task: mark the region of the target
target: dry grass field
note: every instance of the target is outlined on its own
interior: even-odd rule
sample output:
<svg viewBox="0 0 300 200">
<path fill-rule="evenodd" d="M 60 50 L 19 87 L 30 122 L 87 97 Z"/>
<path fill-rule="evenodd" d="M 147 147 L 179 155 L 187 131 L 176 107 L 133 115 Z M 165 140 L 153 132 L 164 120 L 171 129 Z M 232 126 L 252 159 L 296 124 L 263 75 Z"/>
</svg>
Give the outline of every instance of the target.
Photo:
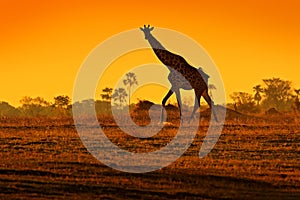
<svg viewBox="0 0 300 200">
<path fill-rule="evenodd" d="M 0 199 L 30 199 L 34 198 L 43 199 L 197 199 L 300 199 L 300 127 L 299 120 L 295 116 L 287 115 L 251 117 L 232 112 L 232 116 L 228 115 L 222 134 L 214 148 L 207 156 L 201 159 L 197 156 L 208 127 L 208 119 L 201 120 L 198 132 L 192 144 L 182 157 L 172 164 L 157 171 L 139 174 L 121 172 L 110 168 L 104 165 L 92 156 L 83 145 L 76 131 L 72 119 L 10 118 L 4 118 L 0 120 Z M 117 145 L 129 151 L 139 152 L 155 150 L 167 144 L 176 133 L 177 125 L 163 127 L 162 131 L 149 139 L 139 139 L 129 136 L 121 131 L 112 120 L 106 117 L 100 117 L 99 121 L 108 137 Z M 136 118 L 142 124 L 147 122 L 147 117 Z"/>
</svg>

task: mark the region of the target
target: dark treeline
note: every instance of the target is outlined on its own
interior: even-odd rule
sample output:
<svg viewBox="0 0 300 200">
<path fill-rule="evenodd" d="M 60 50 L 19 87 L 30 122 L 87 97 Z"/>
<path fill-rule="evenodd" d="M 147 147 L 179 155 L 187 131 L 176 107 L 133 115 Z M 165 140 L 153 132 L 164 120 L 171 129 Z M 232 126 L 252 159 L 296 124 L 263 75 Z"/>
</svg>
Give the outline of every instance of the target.
<svg viewBox="0 0 300 200">
<path fill-rule="evenodd" d="M 89 105 L 94 107 L 97 113 L 106 114 L 111 113 L 111 107 L 110 102 L 105 100 L 103 101 L 98 100 L 94 101 L 93 99 L 85 100 L 71 104 L 71 100 L 70 97 L 63 95 L 54 97 L 52 102 L 47 101 L 41 97 L 37 97 L 33 98 L 28 96 L 24 97 L 20 100 L 21 105 L 18 107 L 14 107 L 7 102 L 0 101 L 0 117 L 65 117 L 72 116 L 72 106 L 84 106 L 85 109 Z"/>
<path fill-rule="evenodd" d="M 52 117 L 62 117 L 66 116 L 71 115 L 71 101 L 70 97 L 63 95 L 58 96 L 54 97 L 53 102 L 46 101 L 44 98 L 40 97 L 36 97 L 34 98 L 26 96 L 24 97 L 20 100 L 21 106 L 17 107 L 14 107 L 7 102 L 2 101 L 1 103 L 0 101 L 0 116 L 3 117 L 45 117 L 43 116 Z"/>
<path fill-rule="evenodd" d="M 7 102 L 0 101 L 0 117 L 65 117 L 72 116 L 72 107 L 77 106 L 84 106 L 84 108 L 90 108 L 95 109 L 97 114 L 111 114 L 111 100 L 114 104 L 112 106 L 118 109 L 123 109 L 127 102 L 126 97 L 129 96 L 123 88 L 117 88 L 113 93 L 113 89 L 105 87 L 100 95 L 101 100 L 88 99 L 80 102 L 71 103 L 71 97 L 64 95 L 57 96 L 50 102 L 41 97 L 34 97 L 34 98 L 26 96 L 21 99 L 19 107 L 14 107 Z M 296 112 L 300 112 L 300 103 L 299 101 L 300 89 L 296 89 L 292 87 L 292 82 L 283 80 L 279 78 L 273 78 L 269 79 L 263 79 L 263 85 L 257 85 L 253 87 L 253 94 L 242 92 L 233 92 L 230 96 L 234 103 L 228 103 L 226 106 L 242 113 L 263 113 L 271 108 L 281 112 L 288 112 L 292 111 Z M 142 109 L 145 103 L 148 105 L 149 101 L 145 100 L 140 101 L 136 104 L 130 103 L 130 108 L 136 108 L 138 107 Z M 183 105 L 186 106 L 193 106 L 191 105 Z"/>
<path fill-rule="evenodd" d="M 231 98 L 234 102 L 228 105 L 237 111 L 245 113 L 260 113 L 266 111 L 270 109 L 274 109 L 281 112 L 286 112 L 293 111 L 297 112 L 300 111 L 300 103 L 299 101 L 300 89 L 296 89 L 292 87 L 292 82 L 290 81 L 283 80 L 279 78 L 272 78 L 268 79 L 263 79 L 263 84 L 259 84 L 253 87 L 253 92 L 252 94 L 244 92 L 235 92 L 230 95 Z"/>
</svg>

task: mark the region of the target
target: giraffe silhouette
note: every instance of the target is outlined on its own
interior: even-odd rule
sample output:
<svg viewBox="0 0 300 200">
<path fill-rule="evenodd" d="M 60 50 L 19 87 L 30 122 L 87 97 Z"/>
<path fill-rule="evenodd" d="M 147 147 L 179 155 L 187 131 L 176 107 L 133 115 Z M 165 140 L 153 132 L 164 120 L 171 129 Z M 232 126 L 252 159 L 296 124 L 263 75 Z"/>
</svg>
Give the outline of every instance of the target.
<svg viewBox="0 0 300 200">
<path fill-rule="evenodd" d="M 209 76 L 202 71 L 201 68 L 197 69 L 189 64 L 182 56 L 174 54 L 166 49 L 151 33 L 154 27 L 144 25 L 144 28 L 139 28 L 144 32 L 145 38 L 149 43 L 158 59 L 167 67 L 170 71 L 168 78 L 171 84 L 171 88 L 163 99 L 162 104 L 164 108 L 167 101 L 173 93 L 175 93 L 180 113 L 180 117 L 182 117 L 181 108 L 181 104 L 180 89 L 189 90 L 194 89 L 195 95 L 195 101 L 194 108 L 191 115 L 191 119 L 192 119 L 198 107 L 200 107 L 200 99 L 202 95 L 208 104 L 212 111 L 214 117 L 216 121 L 218 121 L 215 113 L 213 107 L 214 107 L 214 103 L 211 99 L 208 93 L 208 89 L 207 82 Z M 165 121 L 164 120 L 164 111 L 162 110 L 161 118 L 161 122 Z"/>
</svg>

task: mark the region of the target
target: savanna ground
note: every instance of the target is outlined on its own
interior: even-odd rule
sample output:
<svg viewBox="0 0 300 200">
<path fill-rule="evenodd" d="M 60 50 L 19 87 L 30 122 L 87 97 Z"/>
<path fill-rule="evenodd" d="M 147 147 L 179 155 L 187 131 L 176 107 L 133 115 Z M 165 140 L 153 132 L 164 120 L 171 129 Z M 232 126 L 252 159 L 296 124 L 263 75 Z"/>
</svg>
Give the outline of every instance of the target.
<svg viewBox="0 0 300 200">
<path fill-rule="evenodd" d="M 162 199 L 220 199 L 224 198 L 237 199 L 300 199 L 300 125 L 297 116 L 290 114 L 280 114 L 273 116 L 248 117 L 231 111 L 227 117 L 221 136 L 212 151 L 205 157 L 201 159 L 197 155 L 208 128 L 208 119 L 204 117 L 200 122 L 198 132 L 192 144 L 184 154 L 176 161 L 170 165 L 157 171 L 139 174 L 121 172 L 107 167 L 92 156 L 83 145 L 77 133 L 72 118 L 56 119 L 30 118 L 1 118 L 0 123 L 0 199 L 38 198 L 45 199 Z M 156 135 L 147 139 L 140 139 L 132 137 L 122 132 L 110 117 L 100 116 L 99 121 L 108 137 L 117 145 L 129 151 L 138 152 L 155 150 L 167 144 L 174 136 L 179 125 L 175 117 L 168 120 L 173 121 L 173 125 L 166 126 Z M 147 124 L 148 116 L 136 116 L 135 122 L 142 124 Z"/>
</svg>

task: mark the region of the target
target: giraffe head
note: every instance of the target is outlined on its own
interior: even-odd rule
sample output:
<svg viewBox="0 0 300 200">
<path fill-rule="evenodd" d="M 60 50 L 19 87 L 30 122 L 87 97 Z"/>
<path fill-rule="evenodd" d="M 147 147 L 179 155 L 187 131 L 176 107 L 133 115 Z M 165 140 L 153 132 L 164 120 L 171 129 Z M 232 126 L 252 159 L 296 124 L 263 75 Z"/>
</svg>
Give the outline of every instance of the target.
<svg viewBox="0 0 300 200">
<path fill-rule="evenodd" d="M 150 33 L 154 28 L 155 27 L 150 27 L 150 25 L 146 26 L 145 24 L 144 27 L 145 28 L 141 28 L 140 26 L 140 30 L 144 32 L 145 36 L 145 39 L 148 40 L 150 35 L 152 34 Z"/>
</svg>

